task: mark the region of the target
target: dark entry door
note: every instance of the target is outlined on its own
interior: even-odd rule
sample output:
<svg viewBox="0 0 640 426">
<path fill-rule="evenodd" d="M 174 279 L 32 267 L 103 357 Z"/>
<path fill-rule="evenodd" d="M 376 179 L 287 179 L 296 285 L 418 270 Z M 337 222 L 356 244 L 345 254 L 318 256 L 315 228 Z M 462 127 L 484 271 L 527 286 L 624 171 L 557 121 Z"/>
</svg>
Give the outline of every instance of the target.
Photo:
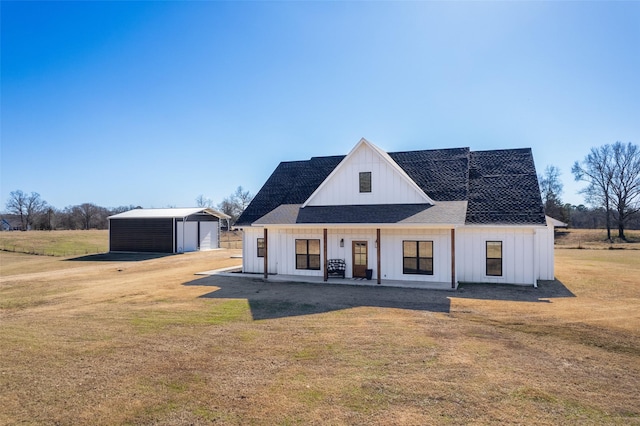
<svg viewBox="0 0 640 426">
<path fill-rule="evenodd" d="M 358 277 L 365 278 L 368 260 L 368 247 L 366 241 L 352 241 L 353 264 L 353 278 Z"/>
</svg>

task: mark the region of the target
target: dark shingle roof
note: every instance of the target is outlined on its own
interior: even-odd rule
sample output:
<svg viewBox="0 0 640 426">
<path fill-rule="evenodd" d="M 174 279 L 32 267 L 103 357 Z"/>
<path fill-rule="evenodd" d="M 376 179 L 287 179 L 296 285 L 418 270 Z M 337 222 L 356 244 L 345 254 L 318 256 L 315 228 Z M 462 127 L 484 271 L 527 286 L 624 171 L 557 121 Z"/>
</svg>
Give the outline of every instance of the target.
<svg viewBox="0 0 640 426">
<path fill-rule="evenodd" d="M 463 201 L 467 199 L 468 166 L 469 158 L 469 148 L 457 148 L 455 149 L 427 150 L 392 153 L 388 154 L 430 198 L 436 201 Z"/>
<path fill-rule="evenodd" d="M 469 200 L 466 223 L 471 224 L 545 224 L 545 219 L 532 152 L 528 149 L 499 150 L 471 152 L 469 174 Z"/>
<path fill-rule="evenodd" d="M 389 155 L 425 193 L 435 201 L 468 201 L 466 224 L 544 224 L 545 220 L 531 149 L 517 149 L 473 152 L 466 148 L 427 150 L 389 153 Z M 307 161 L 281 162 L 238 220 L 237 225 L 249 225 L 281 205 L 298 205 L 304 203 L 340 162 L 345 156 L 315 157 Z M 316 215 L 320 214 L 320 210 L 308 210 Z M 347 207 L 343 214 L 347 215 L 352 211 Z"/>
<path fill-rule="evenodd" d="M 236 225 L 249 225 L 264 215 L 282 204 L 300 204 L 304 203 L 340 162 L 346 156 L 333 156 L 329 157 L 314 157 L 306 161 L 281 162 L 239 218 Z"/>
<path fill-rule="evenodd" d="M 279 206 L 263 216 L 254 223 L 258 225 L 279 224 L 322 224 L 326 223 L 339 224 L 359 224 L 364 223 L 387 224 L 464 224 L 467 201 L 441 201 L 434 205 L 428 204 L 361 205 L 325 206 L 309 206 L 302 208 L 301 204 L 284 204 Z"/>
</svg>

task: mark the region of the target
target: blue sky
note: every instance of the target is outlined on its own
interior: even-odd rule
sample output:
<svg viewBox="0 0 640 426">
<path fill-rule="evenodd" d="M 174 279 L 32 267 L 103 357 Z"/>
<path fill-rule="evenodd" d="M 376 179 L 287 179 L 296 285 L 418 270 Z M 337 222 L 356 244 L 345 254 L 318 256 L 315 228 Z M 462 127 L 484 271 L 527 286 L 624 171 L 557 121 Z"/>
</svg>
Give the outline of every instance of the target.
<svg viewBox="0 0 640 426">
<path fill-rule="evenodd" d="M 640 2 L 109 2 L 1 2 L 1 209 L 12 190 L 35 191 L 56 208 L 90 202 L 107 207 L 135 204 L 145 207 L 192 206 L 200 193 L 217 203 L 241 185 L 255 194 L 280 161 L 308 159 L 313 156 L 347 154 L 362 136 L 387 151 L 465 147 L 477 150 L 531 147 L 539 174 L 549 164 L 561 168 L 565 202 L 583 203 L 569 169 L 574 161 L 583 159 L 591 147 L 619 141 L 640 144 Z"/>
</svg>

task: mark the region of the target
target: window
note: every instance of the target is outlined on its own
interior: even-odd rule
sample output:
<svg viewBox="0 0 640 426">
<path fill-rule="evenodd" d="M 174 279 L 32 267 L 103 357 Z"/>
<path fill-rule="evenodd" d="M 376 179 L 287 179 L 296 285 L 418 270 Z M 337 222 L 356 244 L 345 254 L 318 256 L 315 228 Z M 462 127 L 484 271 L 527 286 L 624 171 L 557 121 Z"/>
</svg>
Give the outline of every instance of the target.
<svg viewBox="0 0 640 426">
<path fill-rule="evenodd" d="M 318 239 L 309 240 L 305 239 L 295 239 L 296 263 L 296 269 L 320 270 L 320 240 Z"/>
<path fill-rule="evenodd" d="M 486 276 L 502 276 L 502 241 L 486 241 Z"/>
<path fill-rule="evenodd" d="M 433 275 L 433 241 L 403 241 L 403 274 L 412 274 Z"/>
<path fill-rule="evenodd" d="M 362 193 L 370 193 L 372 188 L 371 181 L 371 172 L 360 172 L 359 175 L 359 192 Z"/>
<path fill-rule="evenodd" d="M 264 238 L 257 238 L 257 257 L 264 257 L 265 255 L 265 251 Z"/>
</svg>

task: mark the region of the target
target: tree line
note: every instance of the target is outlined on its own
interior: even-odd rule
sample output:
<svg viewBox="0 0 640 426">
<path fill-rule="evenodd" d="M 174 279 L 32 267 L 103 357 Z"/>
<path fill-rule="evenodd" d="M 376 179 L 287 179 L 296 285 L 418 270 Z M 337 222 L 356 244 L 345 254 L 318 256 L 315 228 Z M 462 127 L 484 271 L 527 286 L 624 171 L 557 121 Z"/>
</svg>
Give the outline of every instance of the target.
<svg viewBox="0 0 640 426">
<path fill-rule="evenodd" d="M 582 205 L 576 206 L 562 203 L 561 198 L 563 186 L 560 180 L 560 170 L 554 166 L 547 166 L 543 174 L 538 176 L 545 213 L 576 228 L 607 228 L 607 239 L 612 240 L 611 230 L 614 225 L 618 231 L 618 238 L 625 240 L 624 229 L 640 229 L 640 150 L 638 146 L 630 142 L 626 144 L 619 142 L 592 148 L 584 159 L 573 164 L 571 171 L 576 181 L 586 182 L 587 186 L 580 191 L 591 208 Z"/>
<path fill-rule="evenodd" d="M 108 225 L 107 220 L 109 216 L 140 207 L 132 205 L 113 208 L 102 207 L 92 203 L 84 203 L 66 207 L 62 209 L 58 209 L 50 205 L 36 192 L 27 193 L 20 190 L 15 190 L 10 193 L 6 206 L 6 213 L 2 216 L 13 229 L 26 230 L 43 230 L 66 229 L 74 230 L 81 229 L 106 229 Z"/>
<path fill-rule="evenodd" d="M 542 200 L 546 214 L 564 222 L 574 228 L 606 228 L 608 237 L 611 241 L 611 229 L 615 226 L 618 231 L 618 238 L 625 239 L 624 229 L 640 229 L 640 147 L 631 143 L 617 142 L 593 148 L 582 161 L 576 161 L 571 170 L 575 180 L 584 182 L 588 185 L 580 191 L 585 197 L 586 205 L 573 205 L 563 203 L 561 198 L 563 190 L 560 169 L 552 165 L 546 167 L 543 173 L 538 176 Z M 17 190 L 10 193 L 6 206 L 7 212 L 20 219 L 20 229 L 106 229 L 108 216 L 140 207 L 131 205 L 108 209 L 89 202 L 59 210 L 49 205 L 35 192 L 27 193 Z M 217 205 L 217 209 L 231 217 L 226 225 L 232 226 L 254 197 L 240 185 L 236 191 Z M 197 206 L 214 208 L 213 201 L 200 194 L 195 200 Z"/>
<path fill-rule="evenodd" d="M 74 230 L 107 229 L 109 216 L 135 209 L 141 209 L 141 206 L 130 205 L 111 208 L 99 206 L 93 203 L 85 203 L 66 207 L 62 209 L 58 209 L 50 205 L 36 192 L 26 193 L 19 189 L 11 192 L 6 203 L 6 214 L 2 214 L 3 226 L 16 230 L 54 230 L 59 229 Z M 239 216 L 249 203 L 253 197 L 250 193 L 239 186 L 235 192 L 218 204 L 217 209 L 231 217 L 227 224 L 229 226 L 233 225 Z M 196 198 L 196 206 L 201 207 L 216 208 L 210 199 L 201 195 Z"/>
</svg>

